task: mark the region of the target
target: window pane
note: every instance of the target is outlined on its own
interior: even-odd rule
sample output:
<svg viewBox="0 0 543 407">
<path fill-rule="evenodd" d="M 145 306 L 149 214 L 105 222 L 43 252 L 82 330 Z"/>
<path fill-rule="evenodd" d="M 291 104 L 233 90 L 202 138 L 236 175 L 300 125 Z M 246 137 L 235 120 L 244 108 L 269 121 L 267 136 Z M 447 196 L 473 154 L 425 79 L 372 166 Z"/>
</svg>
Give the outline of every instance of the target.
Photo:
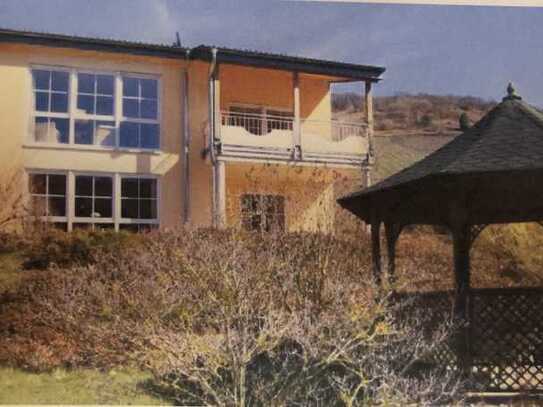
<svg viewBox="0 0 543 407">
<path fill-rule="evenodd" d="M 75 216 L 80 217 L 91 217 L 92 213 L 92 198 L 76 198 L 75 201 Z"/>
<path fill-rule="evenodd" d="M 92 196 L 93 188 L 93 177 L 91 176 L 76 176 L 75 194 L 78 196 Z"/>
<path fill-rule="evenodd" d="M 125 231 L 132 232 L 137 233 L 135 232 L 139 232 L 139 225 L 137 224 L 121 224 L 120 226 L 119 224 L 119 229 Z"/>
<path fill-rule="evenodd" d="M 67 72 L 57 71 L 53 71 L 52 74 L 52 91 L 68 92 L 69 77 L 69 73 Z"/>
<path fill-rule="evenodd" d="M 66 176 L 64 175 L 49 175 L 48 177 L 49 185 L 49 189 L 48 193 L 51 195 L 66 195 Z"/>
<path fill-rule="evenodd" d="M 139 97 L 138 86 L 138 79 L 126 77 L 123 77 L 123 96 Z"/>
<path fill-rule="evenodd" d="M 103 146 L 115 146 L 115 122 L 98 121 L 96 122 L 95 137 L 95 144 Z"/>
<path fill-rule="evenodd" d="M 52 93 L 51 96 L 51 112 L 67 112 L 68 110 L 68 94 L 60 93 Z"/>
<path fill-rule="evenodd" d="M 94 114 L 94 106 L 95 98 L 94 96 L 84 95 L 78 95 L 77 102 L 77 108 L 88 114 Z"/>
<path fill-rule="evenodd" d="M 46 192 L 46 175 L 44 174 L 31 174 L 30 177 L 30 192 L 34 194 L 45 194 Z"/>
<path fill-rule="evenodd" d="M 96 113 L 102 115 L 113 115 L 113 97 L 105 96 L 98 96 L 97 99 L 96 109 Z"/>
<path fill-rule="evenodd" d="M 93 217 L 110 218 L 112 217 L 112 199 L 110 198 L 96 198 L 94 204 L 95 202 L 94 212 Z"/>
<path fill-rule="evenodd" d="M 50 138 L 52 142 L 64 143 L 68 143 L 69 133 L 69 119 L 51 118 L 49 133 L 48 137 Z"/>
<path fill-rule="evenodd" d="M 124 218 L 130 218 L 137 219 L 138 217 L 138 199 L 122 199 L 121 206 L 121 216 Z"/>
<path fill-rule="evenodd" d="M 49 119 L 45 117 L 36 117 L 35 120 L 35 141 L 38 142 L 49 142 Z"/>
<path fill-rule="evenodd" d="M 75 133 L 74 140 L 75 144 L 79 144 L 92 145 L 93 143 L 93 132 L 94 122 L 91 120 L 75 120 Z"/>
<path fill-rule="evenodd" d="M 64 197 L 49 197 L 48 200 L 48 216 L 66 216 L 66 198 Z"/>
<path fill-rule="evenodd" d="M 73 223 L 72 227 L 74 231 L 75 230 L 88 230 L 92 229 L 93 224 L 91 223 Z"/>
<path fill-rule="evenodd" d="M 35 90 L 36 89 L 49 90 L 50 86 L 50 71 L 40 70 L 32 70 L 34 85 Z"/>
<path fill-rule="evenodd" d="M 95 196 L 102 196 L 111 197 L 112 195 L 112 178 L 108 177 L 95 177 Z"/>
<path fill-rule="evenodd" d="M 139 219 L 156 219 L 157 215 L 156 208 L 157 201 L 155 200 L 145 199 L 141 199 L 139 204 L 140 210 Z"/>
<path fill-rule="evenodd" d="M 139 143 L 139 137 L 138 133 L 139 129 L 139 125 L 137 123 L 129 122 L 122 122 L 120 128 L 120 147 L 138 147 Z"/>
<path fill-rule="evenodd" d="M 114 80 L 113 76 L 109 75 L 98 75 L 97 78 L 97 92 L 98 94 L 107 95 L 113 95 L 114 93 Z"/>
<path fill-rule="evenodd" d="M 121 194 L 123 198 L 137 198 L 139 195 L 139 189 L 138 185 L 139 181 L 137 178 L 123 178 L 121 184 Z"/>
<path fill-rule="evenodd" d="M 157 81 L 152 79 L 142 79 L 140 80 L 141 88 L 141 97 L 146 98 L 158 99 L 157 98 Z"/>
<path fill-rule="evenodd" d="M 115 225 L 112 223 L 103 223 L 99 224 L 95 224 L 95 230 L 100 230 L 98 231 L 106 230 L 110 230 L 114 229 Z"/>
<path fill-rule="evenodd" d="M 155 100 L 147 99 L 143 99 L 140 106 L 141 110 L 140 115 L 141 113 L 141 118 L 152 119 L 156 119 L 157 117 L 157 101 Z"/>
<path fill-rule="evenodd" d="M 156 198 L 157 196 L 157 191 L 156 189 L 157 183 L 155 179 L 140 179 L 139 182 L 140 182 L 139 191 L 139 197 L 144 198 Z"/>
<path fill-rule="evenodd" d="M 78 93 L 85 93 L 94 94 L 95 92 L 95 75 L 92 74 L 80 73 L 78 75 Z"/>
<path fill-rule="evenodd" d="M 43 92 L 35 92 L 35 110 L 48 112 L 49 110 L 49 93 Z"/>
<path fill-rule="evenodd" d="M 125 99 L 127 98 L 123 99 L 123 114 L 125 117 L 129 117 L 138 118 L 139 116 L 139 103 L 137 99 Z"/>
<path fill-rule="evenodd" d="M 148 124 L 144 123 L 146 124 L 141 124 L 141 148 L 159 148 L 159 126 L 155 124 Z"/>
</svg>

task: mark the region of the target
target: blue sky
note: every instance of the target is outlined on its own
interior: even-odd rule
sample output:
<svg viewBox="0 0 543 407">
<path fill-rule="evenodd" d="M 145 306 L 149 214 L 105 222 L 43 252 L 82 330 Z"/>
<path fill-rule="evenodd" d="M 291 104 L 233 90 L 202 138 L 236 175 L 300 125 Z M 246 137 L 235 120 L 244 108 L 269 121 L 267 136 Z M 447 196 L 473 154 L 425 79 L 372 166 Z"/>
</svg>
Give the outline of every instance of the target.
<svg viewBox="0 0 543 407">
<path fill-rule="evenodd" d="M 521 95 L 530 102 L 543 107 L 543 9 L 527 8 L 381 5 L 334 3 L 319 3 L 271 0 L 33 0 L 0 0 L 0 27 L 166 43 L 174 42 L 175 31 L 180 31 L 183 44 L 190 46 L 202 43 L 262 50 L 358 63 L 382 65 L 387 67 L 385 80 L 375 88 L 378 95 L 388 95 L 400 92 L 471 95 L 498 100 L 504 95 L 507 81 L 514 81 Z"/>
</svg>

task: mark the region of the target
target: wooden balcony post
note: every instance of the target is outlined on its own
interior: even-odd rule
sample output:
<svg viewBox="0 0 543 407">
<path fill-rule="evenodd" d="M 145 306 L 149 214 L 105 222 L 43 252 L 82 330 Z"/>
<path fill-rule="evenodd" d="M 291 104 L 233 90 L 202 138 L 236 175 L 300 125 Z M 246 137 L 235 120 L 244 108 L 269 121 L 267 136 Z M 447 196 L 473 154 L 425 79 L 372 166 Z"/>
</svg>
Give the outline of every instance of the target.
<svg viewBox="0 0 543 407">
<path fill-rule="evenodd" d="M 372 81 L 365 81 L 364 108 L 364 113 L 367 124 L 368 134 L 369 158 L 371 164 L 374 158 L 374 147 L 373 143 L 374 133 L 374 121 L 373 102 L 373 98 Z"/>
<path fill-rule="evenodd" d="M 397 223 L 389 222 L 385 222 L 385 231 L 387 246 L 387 255 L 388 261 L 387 272 L 388 282 L 392 288 L 396 280 L 395 270 L 396 260 L 396 245 L 400 234 L 402 229 L 401 225 Z"/>
<path fill-rule="evenodd" d="M 300 95 L 299 76 L 298 72 L 293 72 L 293 89 L 294 113 L 293 134 L 293 138 L 294 150 L 295 158 L 300 158 L 301 154 L 301 122 L 300 115 L 301 117 L 300 99 Z"/>
</svg>

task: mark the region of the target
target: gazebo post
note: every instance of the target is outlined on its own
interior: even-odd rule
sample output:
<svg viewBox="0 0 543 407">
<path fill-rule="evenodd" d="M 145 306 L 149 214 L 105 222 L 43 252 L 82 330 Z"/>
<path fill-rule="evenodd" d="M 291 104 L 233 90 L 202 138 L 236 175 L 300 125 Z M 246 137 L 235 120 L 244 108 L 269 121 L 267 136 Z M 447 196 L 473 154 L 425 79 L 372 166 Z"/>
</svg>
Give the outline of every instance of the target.
<svg viewBox="0 0 543 407">
<path fill-rule="evenodd" d="M 374 216 L 371 221 L 371 231 L 372 253 L 373 275 L 375 284 L 380 288 L 382 284 L 382 278 L 381 259 L 380 236 L 380 230 L 381 222 L 378 218 Z"/>
<path fill-rule="evenodd" d="M 385 222 L 385 231 L 387 246 L 387 259 L 388 257 L 387 273 L 388 281 L 391 286 L 395 283 L 396 278 L 395 274 L 396 252 L 396 244 L 401 231 L 401 227 L 399 224 L 391 222 Z"/>
<path fill-rule="evenodd" d="M 470 259 L 471 237 L 471 225 L 465 222 L 461 221 L 452 225 L 453 244 L 455 285 L 454 313 L 455 321 L 460 324 L 458 335 L 458 347 L 460 367 L 467 376 L 471 369 L 471 364 L 469 340 L 469 322 L 468 304 L 470 285 Z"/>
</svg>

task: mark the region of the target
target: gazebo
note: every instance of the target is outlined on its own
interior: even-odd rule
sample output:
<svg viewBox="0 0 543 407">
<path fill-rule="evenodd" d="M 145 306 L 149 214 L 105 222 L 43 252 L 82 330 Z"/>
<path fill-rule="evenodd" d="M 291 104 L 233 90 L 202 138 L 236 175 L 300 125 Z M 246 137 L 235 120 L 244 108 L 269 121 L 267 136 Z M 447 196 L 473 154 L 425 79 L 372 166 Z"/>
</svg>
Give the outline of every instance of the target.
<svg viewBox="0 0 543 407">
<path fill-rule="evenodd" d="M 543 222 L 543 112 L 524 102 L 510 83 L 505 98 L 476 124 L 447 144 L 422 160 L 376 184 L 339 199 L 340 205 L 371 225 L 373 272 L 376 283 L 382 284 L 380 237 L 381 224 L 384 224 L 388 257 L 388 278 L 394 280 L 396 242 L 404 226 L 417 224 L 445 226 L 451 231 L 453 244 L 455 287 L 452 307 L 453 315 L 465 324 L 463 345 L 456 349 L 458 365 L 469 371 L 487 372 L 487 390 L 502 391 L 543 391 L 543 314 L 543 290 L 533 288 L 513 289 L 474 290 L 470 286 L 470 249 L 477 236 L 486 225 L 525 222 Z"/>
</svg>

